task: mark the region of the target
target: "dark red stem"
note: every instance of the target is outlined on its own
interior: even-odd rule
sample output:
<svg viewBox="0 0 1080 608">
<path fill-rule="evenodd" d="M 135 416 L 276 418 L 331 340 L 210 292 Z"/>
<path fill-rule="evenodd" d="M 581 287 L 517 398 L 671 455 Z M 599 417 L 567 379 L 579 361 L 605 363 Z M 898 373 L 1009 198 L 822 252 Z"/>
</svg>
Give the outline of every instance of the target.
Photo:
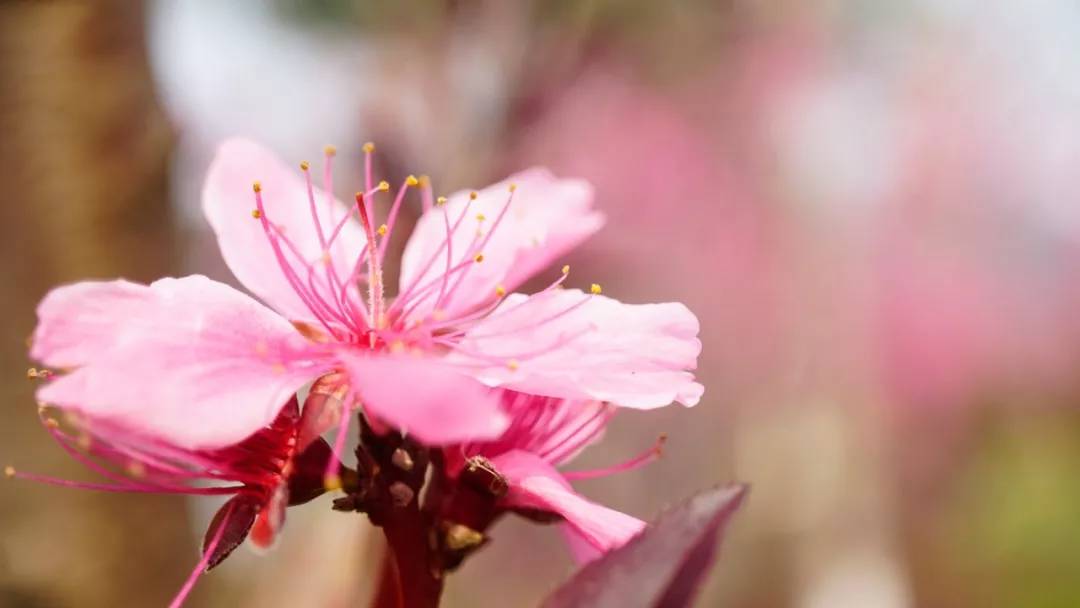
<svg viewBox="0 0 1080 608">
<path fill-rule="evenodd" d="M 388 545 L 384 561 L 380 587 L 374 599 L 373 608 L 433 608 L 438 607 L 443 587 L 442 573 L 435 560 L 428 536 L 431 524 L 418 508 L 415 499 L 409 506 L 396 508 L 389 512 L 382 526 Z"/>
</svg>

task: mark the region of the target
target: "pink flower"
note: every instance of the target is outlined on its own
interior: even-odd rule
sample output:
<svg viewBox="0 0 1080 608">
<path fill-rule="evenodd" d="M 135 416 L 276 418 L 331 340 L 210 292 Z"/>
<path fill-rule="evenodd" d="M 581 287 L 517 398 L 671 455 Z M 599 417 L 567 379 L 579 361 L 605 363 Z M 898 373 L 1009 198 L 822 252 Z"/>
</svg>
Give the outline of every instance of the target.
<svg viewBox="0 0 1080 608">
<path fill-rule="evenodd" d="M 578 561 L 588 561 L 622 545 L 640 532 L 646 524 L 641 520 L 590 501 L 573 490 L 570 480 L 592 478 L 629 470 L 646 463 L 659 455 L 660 442 L 639 456 L 607 469 L 561 473 L 557 469 L 601 437 L 615 410 L 611 405 L 597 401 L 579 401 L 536 396 L 514 391 L 502 391 L 503 408 L 511 415 L 511 423 L 504 434 L 495 440 L 469 443 L 447 451 L 449 475 L 457 477 L 476 473 L 493 475 L 506 486 L 499 496 L 494 510 L 487 513 L 493 518 L 506 511 L 515 511 L 535 518 L 536 514 L 552 514 L 565 521 L 564 529 L 571 549 Z M 471 524 L 481 531 L 490 521 L 475 521 L 475 513 Z"/>
<path fill-rule="evenodd" d="M 430 447 L 496 439 L 516 428 L 497 387 L 573 406 L 601 402 L 637 408 L 696 403 L 703 390 L 691 374 L 700 348 L 697 319 L 681 304 L 627 305 L 603 296 L 596 284 L 588 292 L 562 288 L 568 267 L 545 289 L 531 296 L 510 292 L 599 229 L 604 218 L 591 208 L 592 189 L 581 180 L 559 180 L 543 169 L 529 170 L 479 192 L 465 192 L 434 200 L 426 179 L 406 178 L 388 205 L 384 224 L 376 223 L 377 201 L 390 185 L 373 183 L 370 145 L 366 146 L 365 189 L 350 208 L 331 197 L 333 149 L 326 151 L 322 190 L 314 186 L 308 162 L 296 175 L 260 146 L 241 139 L 223 143 L 204 185 L 204 210 L 231 271 L 263 304 L 228 286 L 198 275 L 141 285 L 123 281 L 81 283 L 54 289 L 41 304 L 31 354 L 41 364 L 67 373 L 51 374 L 38 393 L 39 400 L 70 414 L 97 459 L 139 470 L 133 480 L 78 454 L 79 438 L 56 432 L 61 444 L 112 480 L 114 490 L 237 494 L 211 526 L 201 568 L 216 563 L 217 547 L 234 548 L 262 517 L 271 532 L 281 526 L 282 506 L 310 494 L 310 468 L 324 466 L 328 485 L 335 488 L 350 410 L 360 409 L 375 430 L 397 429 Z M 419 189 L 425 211 L 405 248 L 396 298 L 387 298 L 383 262 L 401 205 L 409 189 Z M 524 466 L 509 452 L 499 456 L 508 470 L 547 480 L 516 485 L 522 501 L 535 484 L 559 483 L 552 475 L 535 475 L 543 458 Z M 192 487 L 195 478 L 238 482 L 228 487 Z M 331 452 L 318 437 L 336 424 L 339 433 Z M 296 392 L 310 383 L 311 390 L 301 414 L 297 412 Z M 550 503 L 556 513 L 573 509 Z"/>
</svg>

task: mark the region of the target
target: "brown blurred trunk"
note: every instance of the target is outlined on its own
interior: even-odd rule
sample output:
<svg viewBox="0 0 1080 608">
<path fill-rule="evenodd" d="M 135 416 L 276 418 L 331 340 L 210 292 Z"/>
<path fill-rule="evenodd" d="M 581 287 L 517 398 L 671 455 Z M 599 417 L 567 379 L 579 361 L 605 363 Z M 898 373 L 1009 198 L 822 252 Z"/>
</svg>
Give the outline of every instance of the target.
<svg viewBox="0 0 1080 608">
<path fill-rule="evenodd" d="M 35 304 L 51 285 L 83 278 L 123 276 L 143 280 L 167 273 L 174 257 L 166 192 L 166 159 L 172 136 L 156 103 L 145 52 L 143 6 L 138 2 L 6 2 L 0 5 L 0 159 L 4 177 L 3 201 L 0 205 L 0 311 L 5 319 L 0 328 L 0 457 L 24 469 L 77 478 L 87 475 L 50 440 L 38 423 L 30 384 L 26 379 L 26 340 L 33 328 Z M 0 605 L 164 606 L 198 555 L 193 541 L 186 533 L 183 503 L 177 498 L 104 494 L 37 486 L 23 481 L 0 484 Z"/>
</svg>

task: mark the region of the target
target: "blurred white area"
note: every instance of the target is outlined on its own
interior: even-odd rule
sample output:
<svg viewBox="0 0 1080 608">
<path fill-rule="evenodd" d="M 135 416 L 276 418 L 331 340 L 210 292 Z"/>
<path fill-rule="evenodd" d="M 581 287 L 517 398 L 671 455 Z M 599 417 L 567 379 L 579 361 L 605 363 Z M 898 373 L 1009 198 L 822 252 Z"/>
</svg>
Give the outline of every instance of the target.
<svg viewBox="0 0 1080 608">
<path fill-rule="evenodd" d="M 174 205 L 184 224 L 197 230 L 205 229 L 199 205 L 202 177 L 219 140 L 238 134 L 259 140 L 288 158 L 318 158 L 326 144 L 334 144 L 344 151 L 358 150 L 363 131 L 361 108 L 373 98 L 376 87 L 371 76 L 374 60 L 372 48 L 354 32 L 304 29 L 283 21 L 268 1 L 244 0 L 225 2 L 188 2 L 181 0 L 159 0 L 151 4 L 148 27 L 151 61 L 163 105 L 173 121 L 180 139 L 174 160 Z"/>
<path fill-rule="evenodd" d="M 1066 230 L 1071 238 L 1080 238 L 1080 79 L 1080 4 L 1072 0 L 1040 0 L 1019 4 L 1005 0 L 976 4 L 982 13 L 981 18 L 962 22 L 971 30 L 973 55 L 993 63 L 1001 76 L 996 89 L 985 93 L 998 110 L 998 123 L 991 126 L 1012 133 L 1013 137 L 1004 143 L 1013 151 L 1017 175 L 1026 176 L 1029 190 L 1015 203 L 1034 207 L 1045 229 Z"/>
<path fill-rule="evenodd" d="M 158 0 L 150 13 L 150 52 L 162 102 L 185 140 L 211 143 L 233 134 L 249 135 L 277 149 L 321 151 L 324 145 L 361 130 L 362 105 L 373 97 L 377 84 L 369 77 L 373 66 L 373 50 L 354 32 L 301 28 L 282 20 L 267 1 L 243 0 L 228 2 L 187 2 L 180 0 Z"/>
<path fill-rule="evenodd" d="M 1009 207 L 1036 230 L 1080 241 L 1080 75 L 1080 4 L 1070 0 L 1043 0 L 1021 3 L 1004 0 L 920 0 L 910 4 L 846 2 L 866 9 L 862 19 L 844 23 L 817 78 L 803 83 L 781 99 L 771 127 L 779 150 L 779 171 L 794 200 L 847 214 L 859 214 L 862 205 L 887 203 L 903 170 L 937 153 L 963 178 L 982 182 L 984 203 Z M 851 16 L 851 11 L 840 11 L 837 15 Z"/>
<path fill-rule="evenodd" d="M 884 204 L 895 185 L 900 143 L 897 111 L 889 104 L 889 90 L 868 74 L 836 74 L 832 79 L 813 82 L 782 101 L 773 127 L 786 186 L 796 203 L 813 206 L 812 210 L 831 211 L 830 217 L 857 219 L 860 208 Z"/>
<path fill-rule="evenodd" d="M 187 2 L 180 0 L 152 1 L 148 25 L 151 62 L 164 105 L 180 137 L 173 180 L 176 205 L 184 223 L 202 229 L 197 199 L 202 177 L 217 142 L 234 134 L 255 138 L 289 160 L 317 159 L 327 143 L 339 148 L 338 191 L 351 191 L 360 178 L 360 143 L 375 139 L 384 158 L 409 165 L 403 171 L 471 178 L 488 165 L 502 130 L 511 91 L 526 55 L 528 5 L 513 3 L 477 10 L 462 9 L 450 26 L 429 35 L 411 36 L 407 32 L 381 31 L 378 23 L 359 28 L 343 24 L 341 29 L 289 22 L 268 1 L 240 0 L 233 2 Z"/>
</svg>

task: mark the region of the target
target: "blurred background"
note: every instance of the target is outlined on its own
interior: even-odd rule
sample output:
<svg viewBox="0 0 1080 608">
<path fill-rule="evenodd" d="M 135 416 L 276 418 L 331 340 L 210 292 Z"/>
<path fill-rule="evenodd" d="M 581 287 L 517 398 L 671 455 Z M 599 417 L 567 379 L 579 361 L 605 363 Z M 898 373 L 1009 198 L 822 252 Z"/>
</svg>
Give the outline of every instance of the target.
<svg viewBox="0 0 1080 608">
<path fill-rule="evenodd" d="M 664 459 L 642 470 L 580 484 L 589 496 L 646 519 L 698 488 L 732 479 L 752 483 L 751 499 L 736 519 L 700 605 L 745 607 L 1080 606 L 1080 5 L 1067 0 L 801 0 L 356 1 L 7 1 L 0 3 L 0 150 L 6 194 L 0 208 L 0 395 L 0 458 L 21 468 L 79 479 L 89 478 L 39 428 L 27 372 L 26 344 L 38 299 L 55 284 L 91 277 L 143 280 L 195 271 L 232 282 L 199 210 L 200 183 L 217 141 L 236 133 L 262 140 L 289 160 L 318 159 L 324 144 L 337 144 L 339 195 L 357 189 L 362 141 L 376 141 L 379 170 L 393 182 L 410 173 L 430 173 L 439 192 L 484 185 L 534 163 L 593 181 L 609 223 L 599 236 L 568 258 L 581 285 L 595 280 L 624 302 L 684 301 L 701 317 L 704 348 L 698 373 L 708 390 L 700 406 L 619 415 L 604 441 L 574 463 L 582 468 L 616 462 L 643 449 L 663 430 L 669 437 Z M 197 544 L 215 505 L 169 497 L 106 495 L 12 482 L 0 484 L 0 607 L 166 605 L 197 559 Z M 330 512 L 325 499 L 291 512 L 283 544 L 268 556 L 242 551 L 199 583 L 190 606 L 360 606 L 373 585 L 381 542 L 360 518 Z M 531 606 L 573 570 L 556 530 L 508 520 L 494 529 L 495 541 L 449 580 L 446 606 Z"/>
</svg>

